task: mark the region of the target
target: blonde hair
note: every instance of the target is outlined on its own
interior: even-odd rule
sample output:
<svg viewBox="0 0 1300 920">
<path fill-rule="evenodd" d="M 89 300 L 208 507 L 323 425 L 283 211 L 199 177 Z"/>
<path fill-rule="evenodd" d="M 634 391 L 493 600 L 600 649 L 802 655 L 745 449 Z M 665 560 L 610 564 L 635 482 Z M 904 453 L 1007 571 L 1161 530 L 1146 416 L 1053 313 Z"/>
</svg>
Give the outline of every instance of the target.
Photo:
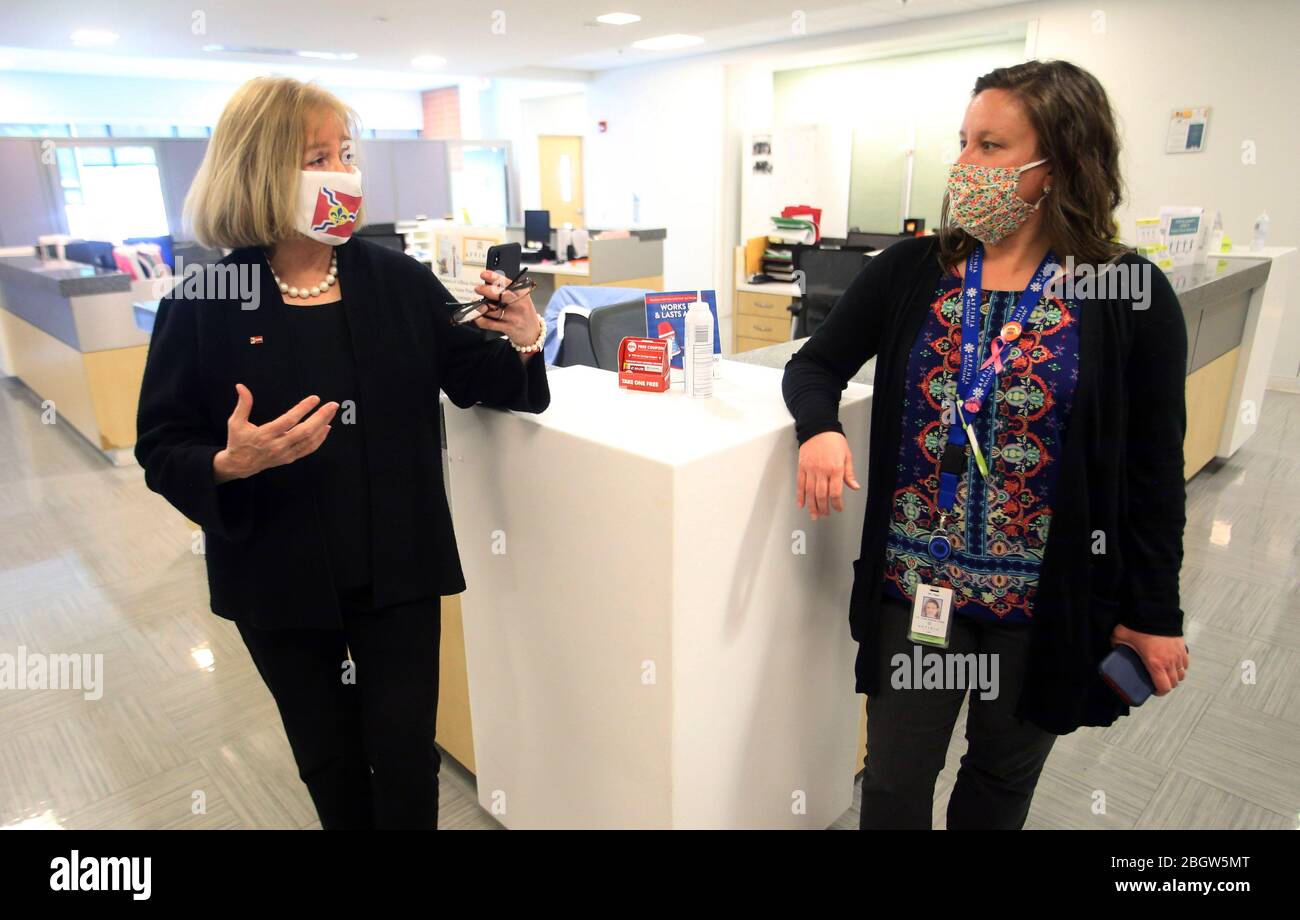
<svg viewBox="0 0 1300 920">
<path fill-rule="evenodd" d="M 186 197 L 183 217 L 203 245 L 228 248 L 273 245 L 293 235 L 299 178 L 306 144 L 306 125 L 309 114 L 322 108 L 336 115 L 353 141 L 360 135 L 358 115 L 326 89 L 288 77 L 258 77 L 242 85 L 228 101 L 214 129 L 203 160 Z"/>
</svg>

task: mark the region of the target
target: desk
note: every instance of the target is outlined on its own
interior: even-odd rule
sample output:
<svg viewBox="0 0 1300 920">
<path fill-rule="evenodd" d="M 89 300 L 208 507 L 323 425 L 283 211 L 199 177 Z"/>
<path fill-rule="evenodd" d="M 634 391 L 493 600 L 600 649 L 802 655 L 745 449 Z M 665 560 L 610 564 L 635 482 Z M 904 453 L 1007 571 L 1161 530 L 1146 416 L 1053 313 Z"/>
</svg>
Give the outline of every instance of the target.
<svg viewBox="0 0 1300 920">
<path fill-rule="evenodd" d="M 799 284 L 791 282 L 757 284 L 746 282 L 745 247 L 737 247 L 734 252 L 734 306 L 732 320 L 732 354 L 738 354 L 792 340 L 795 331 L 793 312 L 801 295 Z M 873 256 L 879 251 L 873 251 L 865 255 Z"/>
<path fill-rule="evenodd" d="M 530 275 L 535 277 L 537 288 L 534 294 L 534 303 L 544 310 L 546 304 L 557 289 L 567 285 L 592 285 L 589 259 L 570 262 L 525 263 Z M 659 279 L 661 286 L 662 280 L 661 275 Z"/>
<path fill-rule="evenodd" d="M 571 276 L 589 280 L 591 276 L 589 259 L 582 259 L 565 262 L 549 261 L 538 263 L 525 263 L 529 269 L 530 274 L 547 274 L 555 276 Z"/>
<path fill-rule="evenodd" d="M 1257 301 L 1252 300 L 1251 313 L 1247 320 L 1248 338 L 1242 342 L 1251 358 L 1246 362 L 1241 376 L 1243 400 L 1261 400 L 1266 389 L 1277 389 L 1300 394 L 1300 307 L 1295 296 L 1300 259 L 1296 247 L 1273 246 L 1256 253 L 1240 246 L 1220 257 L 1230 259 L 1266 260 L 1269 265 L 1267 281 Z M 1239 418 L 1227 441 L 1219 449 L 1231 453 L 1256 427 L 1253 420 Z"/>
<path fill-rule="evenodd" d="M 556 289 L 568 285 L 624 287 L 663 290 L 663 245 L 665 233 L 661 231 L 644 230 L 627 237 L 590 240 L 588 259 L 565 262 L 526 263 L 530 274 L 536 276 L 538 287 L 533 301 L 542 309 Z"/>
<path fill-rule="evenodd" d="M 135 417 L 149 337 L 135 322 L 133 302 L 158 296 L 154 281 L 133 281 L 124 273 L 97 269 L 80 263 L 45 261 L 25 256 L 0 257 L 0 334 L 5 337 L 14 375 L 55 410 L 58 421 L 65 422 L 116 465 L 135 463 L 130 451 L 135 441 Z"/>
<path fill-rule="evenodd" d="M 524 263 L 539 284 L 533 295 L 535 303 L 542 311 L 556 288 L 568 285 L 627 287 L 655 290 L 663 290 L 663 247 L 667 232 L 661 228 L 637 228 L 627 235 L 605 239 L 592 237 L 588 245 L 588 259 L 570 262 Z M 408 255 L 432 266 L 440 236 L 473 234 L 474 230 L 464 225 L 441 221 L 423 221 L 404 228 Z M 497 228 L 480 228 L 480 235 L 506 242 L 523 242 L 523 228 Z M 476 282 L 480 265 L 464 263 L 459 277 Z"/>
<path fill-rule="evenodd" d="M 461 596 L 479 802 L 508 827 L 661 828 L 826 828 L 851 804 L 858 707 L 852 674 L 855 649 L 845 621 L 863 507 L 856 493 L 847 499 L 850 512 L 812 525 L 794 503 L 797 450 L 791 419 L 781 398 L 781 371 L 724 360 L 713 400 L 688 400 L 679 387 L 663 395 L 619 390 L 612 373 L 581 366 L 551 369 L 552 407 L 540 416 L 444 404 L 449 458 L 449 491 L 468 588 Z M 854 441 L 866 439 L 871 389 L 854 383 L 844 392 L 840 417 Z M 506 474 L 521 469 L 548 470 L 543 489 L 537 479 Z"/>
<path fill-rule="evenodd" d="M 805 337 L 749 350 L 735 357 L 733 361 L 771 368 L 782 371 L 790 359 L 809 339 Z M 866 750 L 866 709 L 864 696 L 858 704 L 859 720 L 857 749 L 852 762 L 852 771 L 855 776 L 863 769 Z M 852 383 L 873 387 L 876 360 L 873 356 L 851 379 Z M 864 445 L 863 454 L 865 455 L 865 440 L 856 443 Z M 847 607 L 844 612 L 847 621 Z"/>
<path fill-rule="evenodd" d="M 738 354 L 792 340 L 794 316 L 792 309 L 801 294 L 797 283 L 779 283 L 757 284 L 746 282 L 745 250 L 744 246 L 735 248 L 733 257 L 734 291 L 732 320 L 731 353 Z"/>
<path fill-rule="evenodd" d="M 1280 321 L 1280 314 L 1267 314 L 1262 309 L 1271 264 L 1267 259 L 1217 258 L 1174 270 L 1168 277 L 1178 296 L 1187 327 L 1188 351 L 1186 398 L 1187 430 L 1184 444 L 1185 476 L 1188 480 L 1213 459 L 1230 458 L 1255 431 L 1276 336 L 1276 326 L 1266 320 Z"/>
</svg>

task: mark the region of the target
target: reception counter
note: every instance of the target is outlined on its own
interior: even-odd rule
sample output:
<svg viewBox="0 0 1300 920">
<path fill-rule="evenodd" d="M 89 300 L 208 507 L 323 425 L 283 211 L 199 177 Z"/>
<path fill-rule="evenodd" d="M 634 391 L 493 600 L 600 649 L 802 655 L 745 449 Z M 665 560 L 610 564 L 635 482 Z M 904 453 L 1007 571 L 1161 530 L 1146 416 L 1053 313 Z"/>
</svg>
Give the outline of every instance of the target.
<svg viewBox="0 0 1300 920">
<path fill-rule="evenodd" d="M 539 416 L 445 404 L 451 505 L 468 589 L 460 595 L 479 802 L 506 827 L 667 828 L 826 828 L 851 804 L 859 704 L 853 692 L 853 644 L 844 621 L 862 509 L 813 524 L 795 505 L 796 442 L 780 389 L 781 371 L 724 361 L 712 400 L 689 400 L 679 386 L 666 394 L 620 391 L 613 373 L 586 367 L 551 368 L 551 408 Z M 866 439 L 870 388 L 852 384 L 844 394 L 841 415 L 850 438 Z"/>
<path fill-rule="evenodd" d="M 132 303 L 156 296 L 153 281 L 132 282 L 127 275 L 72 262 L 43 261 L 27 256 L 0 257 L 0 335 L 4 336 L 13 374 L 54 410 L 59 423 L 66 422 L 116 465 L 132 463 L 131 450 L 135 440 L 135 418 L 149 335 L 136 326 Z"/>
<path fill-rule="evenodd" d="M 1184 444 L 1185 476 L 1188 480 L 1214 459 L 1227 460 L 1255 433 L 1277 334 L 1276 317 L 1263 309 L 1271 262 L 1263 259 L 1218 258 L 1176 270 L 1168 276 L 1179 298 L 1187 327 L 1188 353 L 1186 395 L 1187 429 Z"/>
</svg>

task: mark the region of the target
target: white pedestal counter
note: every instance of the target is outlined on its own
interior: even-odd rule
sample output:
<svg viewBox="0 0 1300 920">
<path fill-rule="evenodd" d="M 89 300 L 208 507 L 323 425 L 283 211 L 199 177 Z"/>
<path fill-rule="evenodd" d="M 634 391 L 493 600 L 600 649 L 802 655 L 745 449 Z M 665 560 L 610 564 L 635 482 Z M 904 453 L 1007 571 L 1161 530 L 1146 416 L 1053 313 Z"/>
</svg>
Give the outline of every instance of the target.
<svg viewBox="0 0 1300 920">
<path fill-rule="evenodd" d="M 552 407 L 540 416 L 479 408 L 460 410 L 445 401 L 450 496 L 467 588 L 462 598 L 479 803 L 509 828 L 825 828 L 851 805 L 859 707 L 854 691 L 847 606 L 865 506 L 863 493 L 848 493 L 845 513 L 813 524 L 795 505 L 797 446 L 780 391 L 781 371 L 726 361 L 711 400 L 689 400 L 678 385 L 667 394 L 620 391 L 613 373 L 582 367 L 551 369 Z M 841 418 L 852 444 L 866 444 L 871 388 L 852 383 L 842 396 Z"/>
</svg>

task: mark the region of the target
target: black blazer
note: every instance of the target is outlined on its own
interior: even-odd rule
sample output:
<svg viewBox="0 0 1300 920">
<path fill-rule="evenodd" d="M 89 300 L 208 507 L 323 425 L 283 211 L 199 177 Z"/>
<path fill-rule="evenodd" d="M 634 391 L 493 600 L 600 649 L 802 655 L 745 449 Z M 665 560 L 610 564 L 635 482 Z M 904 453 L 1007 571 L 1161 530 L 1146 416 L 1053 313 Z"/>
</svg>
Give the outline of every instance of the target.
<svg viewBox="0 0 1300 920">
<path fill-rule="evenodd" d="M 1185 434 L 1186 324 L 1177 298 L 1163 271 L 1131 252 L 1121 258 L 1125 266 L 1146 265 L 1152 281 L 1146 310 L 1121 297 L 1080 302 L 1079 374 L 1053 500 L 1053 513 L 1035 603 L 1028 674 L 1016 712 L 1050 732 L 1065 733 L 1084 725 L 1108 725 L 1128 710 L 1097 675 L 1097 664 L 1112 648 L 1108 637 L 1117 622 L 1150 635 L 1182 635 L 1179 583 L 1185 513 L 1183 441 Z M 885 549 L 900 441 L 907 361 L 942 275 L 935 236 L 896 242 L 866 265 L 813 336 L 787 364 L 782 386 L 800 444 L 817 433 L 842 429 L 838 420 L 839 396 L 849 380 L 873 355 L 877 359 L 869 441 L 866 512 L 859 559 L 855 563 L 849 615 L 851 632 L 859 644 L 857 691 L 871 694 L 883 676 L 876 672 Z"/>
<path fill-rule="evenodd" d="M 234 284 L 228 297 L 186 298 L 184 281 L 160 304 L 148 353 L 139 404 L 135 453 L 149 487 L 203 528 L 212 612 L 258 627 L 339 627 L 340 612 L 317 515 L 317 497 L 301 463 L 292 463 L 219 485 L 213 480 L 212 457 L 226 445 L 228 418 L 236 402 L 235 382 L 245 383 L 254 397 L 249 421 L 259 425 L 276 418 L 308 394 L 301 385 L 284 303 L 260 247 L 234 251 L 220 264 L 255 273 L 261 298 L 255 309 L 243 309 Z M 458 593 L 465 588 L 446 497 L 441 459 L 439 390 L 462 408 L 478 403 L 532 412 L 544 412 L 550 401 L 543 359 L 535 355 L 525 365 L 504 338 L 449 323 L 448 292 L 427 267 L 404 255 L 356 238 L 338 247 L 339 276 L 356 360 L 358 417 L 363 419 L 370 486 L 373 589 L 376 606 Z"/>
</svg>

